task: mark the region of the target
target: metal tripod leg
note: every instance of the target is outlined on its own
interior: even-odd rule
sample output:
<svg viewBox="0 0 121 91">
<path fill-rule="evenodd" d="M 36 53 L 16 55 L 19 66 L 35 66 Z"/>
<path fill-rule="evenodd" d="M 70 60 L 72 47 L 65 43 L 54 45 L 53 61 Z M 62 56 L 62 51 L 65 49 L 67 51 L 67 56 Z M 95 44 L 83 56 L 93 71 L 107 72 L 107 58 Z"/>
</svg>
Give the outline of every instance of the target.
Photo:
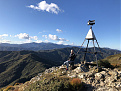
<svg viewBox="0 0 121 91">
<path fill-rule="evenodd" d="M 93 43 L 94 49 L 95 57 L 97 65 L 97 69 L 98 67 L 97 56 L 95 52 L 95 46 L 94 41 L 93 39 Z"/>
<path fill-rule="evenodd" d="M 100 48 L 100 52 L 102 55 L 102 56 L 103 58 L 103 54 L 101 52 L 101 50 L 97 41 L 96 39 L 96 42 L 98 46 L 99 50 Z"/>
<path fill-rule="evenodd" d="M 86 58 L 86 53 L 88 48 L 89 40 L 88 41 L 85 53 L 84 58 L 85 63 L 87 61 L 85 60 Z"/>
<path fill-rule="evenodd" d="M 86 40 L 87 39 L 85 39 L 80 48 L 77 53 L 78 54 L 81 48 Z"/>
</svg>

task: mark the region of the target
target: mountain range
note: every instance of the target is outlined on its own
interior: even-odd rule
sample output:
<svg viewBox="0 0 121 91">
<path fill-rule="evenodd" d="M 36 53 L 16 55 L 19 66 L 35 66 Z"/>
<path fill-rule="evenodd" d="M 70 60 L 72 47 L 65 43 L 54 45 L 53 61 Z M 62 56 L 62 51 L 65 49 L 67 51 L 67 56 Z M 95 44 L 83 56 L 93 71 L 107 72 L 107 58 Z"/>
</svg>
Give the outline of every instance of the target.
<svg viewBox="0 0 121 91">
<path fill-rule="evenodd" d="M 42 72 L 46 69 L 53 66 L 57 66 L 63 64 L 63 62 L 67 60 L 70 53 L 70 50 L 73 49 L 75 53 L 80 49 L 77 47 L 68 47 L 66 48 L 57 49 L 49 50 L 31 51 L 27 50 L 29 51 L 22 50 L 24 51 L 0 51 L 0 87 L 3 87 L 7 85 L 17 83 L 15 82 L 23 83 L 28 80 L 29 80 L 33 77 L 37 75 L 37 74 Z M 121 53 L 121 51 L 104 48 L 101 48 L 102 53 L 103 51 L 103 55 L 101 54 L 97 54 L 98 59 L 102 59 L 110 55 L 119 54 Z M 85 48 L 82 48 L 77 56 L 75 60 L 75 63 L 80 63 L 80 61 L 83 61 L 83 57 L 84 55 L 83 51 L 85 51 Z M 95 61 L 95 59 L 94 54 L 91 54 L 87 53 L 86 60 L 89 61 Z M 93 51 L 93 48 L 89 48 L 88 51 Z M 97 51 L 100 51 L 98 50 L 100 49 L 96 48 Z"/>
<path fill-rule="evenodd" d="M 72 47 L 71 45 L 67 45 L 57 44 L 51 43 L 47 43 L 41 42 L 43 43 L 37 43 L 33 42 L 31 43 L 17 44 L 1 43 L 0 46 L 0 51 L 15 51 L 28 50 L 36 51 L 43 50 L 57 49 L 61 48 Z"/>
</svg>

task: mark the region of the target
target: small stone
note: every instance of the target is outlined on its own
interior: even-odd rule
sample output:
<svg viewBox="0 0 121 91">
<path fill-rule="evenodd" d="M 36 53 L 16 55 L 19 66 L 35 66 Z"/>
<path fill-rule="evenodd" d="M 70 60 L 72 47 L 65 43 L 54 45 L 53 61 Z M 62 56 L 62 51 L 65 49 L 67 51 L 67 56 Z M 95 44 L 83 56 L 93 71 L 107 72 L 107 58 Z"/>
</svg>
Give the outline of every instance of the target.
<svg viewBox="0 0 121 91">
<path fill-rule="evenodd" d="M 88 72 L 87 77 L 94 77 L 94 73 L 92 72 Z"/>
<path fill-rule="evenodd" d="M 92 84 L 93 80 L 89 78 L 87 78 L 87 80 L 88 84 Z"/>
<path fill-rule="evenodd" d="M 62 71 L 62 74 L 65 75 L 66 75 L 66 71 Z"/>
<path fill-rule="evenodd" d="M 42 73 L 39 73 L 38 76 L 42 76 Z"/>
<path fill-rule="evenodd" d="M 100 83 L 100 86 L 105 86 L 105 84 L 102 80 Z"/>
<path fill-rule="evenodd" d="M 101 87 L 97 88 L 98 89 L 94 91 L 109 91 L 109 88 L 105 87 Z"/>
<path fill-rule="evenodd" d="M 121 77 L 121 71 L 118 71 L 118 77 Z"/>
<path fill-rule="evenodd" d="M 112 71 L 112 70 L 108 72 L 110 75 L 118 75 L 118 72 L 114 71 Z"/>
<path fill-rule="evenodd" d="M 77 67 L 77 68 L 73 70 L 77 73 L 83 72 L 82 71 L 80 67 Z"/>
<path fill-rule="evenodd" d="M 116 87 L 117 88 L 121 87 L 121 85 L 118 84 Z"/>
<path fill-rule="evenodd" d="M 103 78 L 103 75 L 99 73 L 96 73 L 95 75 L 95 79 L 97 80 L 101 80 L 99 79 Z"/>
<path fill-rule="evenodd" d="M 75 78 L 78 76 L 76 75 L 71 75 L 68 77 Z"/>
<path fill-rule="evenodd" d="M 121 82 L 117 82 L 116 84 L 116 88 L 121 88 Z"/>
<path fill-rule="evenodd" d="M 110 88 L 109 91 L 119 91 L 115 88 Z"/>
<path fill-rule="evenodd" d="M 83 73 L 84 74 L 79 74 L 78 77 L 82 79 L 86 77 L 87 76 Z"/>
<path fill-rule="evenodd" d="M 107 77 L 105 80 L 106 83 L 108 84 L 114 82 L 116 80 L 112 77 Z"/>
<path fill-rule="evenodd" d="M 89 65 L 89 69 L 93 68 L 93 66 Z"/>
</svg>

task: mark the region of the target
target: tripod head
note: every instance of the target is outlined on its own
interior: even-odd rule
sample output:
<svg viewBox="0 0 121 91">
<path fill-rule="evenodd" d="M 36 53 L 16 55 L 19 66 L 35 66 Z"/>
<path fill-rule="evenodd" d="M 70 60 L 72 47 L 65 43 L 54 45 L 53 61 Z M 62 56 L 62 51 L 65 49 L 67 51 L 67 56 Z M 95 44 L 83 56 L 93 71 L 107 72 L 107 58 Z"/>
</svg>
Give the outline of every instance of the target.
<svg viewBox="0 0 121 91">
<path fill-rule="evenodd" d="M 90 25 L 94 25 L 95 24 L 95 20 L 89 20 L 87 24 Z"/>
<path fill-rule="evenodd" d="M 95 20 L 89 20 L 87 24 L 90 25 L 90 29 L 92 29 L 92 27 L 95 23 Z"/>
</svg>

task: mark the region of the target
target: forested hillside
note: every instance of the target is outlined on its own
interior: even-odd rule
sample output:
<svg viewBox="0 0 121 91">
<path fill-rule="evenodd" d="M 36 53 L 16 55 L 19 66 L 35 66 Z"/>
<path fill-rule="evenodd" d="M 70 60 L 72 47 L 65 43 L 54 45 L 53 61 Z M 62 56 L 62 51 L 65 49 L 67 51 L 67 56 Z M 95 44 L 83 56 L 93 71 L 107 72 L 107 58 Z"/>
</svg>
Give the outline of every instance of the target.
<svg viewBox="0 0 121 91">
<path fill-rule="evenodd" d="M 71 49 L 73 49 L 75 53 L 80 49 L 77 47 L 73 47 L 71 48 L 54 49 L 52 50 L 42 50 L 37 52 L 33 51 L 0 51 L 0 87 L 6 86 L 7 85 L 11 83 L 12 84 L 18 82 L 22 83 L 30 79 L 35 76 L 39 73 L 44 71 L 46 69 L 53 66 L 57 66 L 62 64 L 63 62 L 67 60 Z M 103 52 L 103 56 L 100 54 L 98 54 L 98 59 L 101 59 L 107 57 L 107 56 L 121 53 L 120 51 L 108 49 L 102 48 L 101 51 Z M 83 60 L 83 55 L 85 54 L 81 52 L 85 50 L 86 49 L 82 48 L 77 56 L 75 60 L 75 63 L 81 63 L 79 62 Z M 94 54 L 90 54 L 88 53 L 86 59 L 88 61 L 95 61 L 95 59 Z M 93 48 L 89 48 L 89 50 L 87 51 L 93 51 Z M 99 51 L 98 49 L 97 51 Z"/>
</svg>

